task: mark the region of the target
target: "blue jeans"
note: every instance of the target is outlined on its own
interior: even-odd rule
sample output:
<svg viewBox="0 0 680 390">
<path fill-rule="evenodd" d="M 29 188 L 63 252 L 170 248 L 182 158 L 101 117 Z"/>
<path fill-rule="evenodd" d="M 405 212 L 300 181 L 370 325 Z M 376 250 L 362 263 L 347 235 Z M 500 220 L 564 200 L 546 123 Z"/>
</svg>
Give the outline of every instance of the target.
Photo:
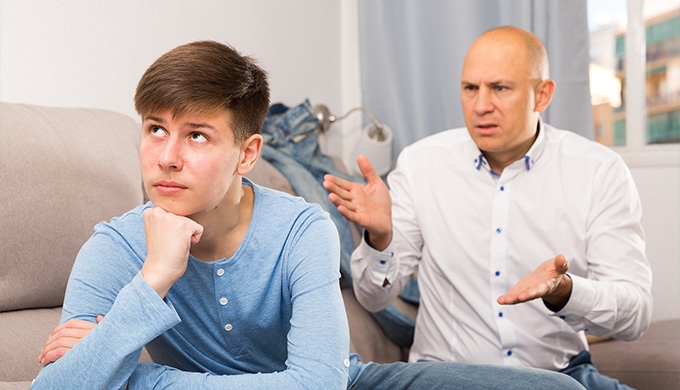
<svg viewBox="0 0 680 390">
<path fill-rule="evenodd" d="M 275 104 L 270 107 L 262 130 L 264 141 L 262 156 L 279 170 L 289 181 L 296 192 L 308 202 L 317 203 L 328 213 L 335 224 L 339 233 L 341 250 L 340 266 L 342 275 L 351 285 L 350 260 L 355 247 L 350 224 L 339 212 L 333 203 L 328 198 L 328 193 L 322 185 L 324 174 L 330 174 L 349 181 L 365 183 L 363 179 L 343 173 L 335 164 L 331 157 L 322 153 L 318 144 L 318 120 L 308 100 L 300 104 L 290 108 L 282 104 Z M 401 347 L 410 347 L 413 340 L 415 322 L 392 305 L 385 310 L 372 314 L 390 340 Z M 400 296 L 406 301 L 417 304 L 419 300 L 419 292 L 416 280 L 411 277 Z"/>
<path fill-rule="evenodd" d="M 471 390 L 479 389 L 484 390 L 585 390 L 578 382 L 569 376 L 556 372 L 540 369 L 454 362 L 421 362 L 411 363 L 398 362 L 386 364 L 368 363 L 364 365 L 363 370 L 359 376 L 348 388 L 358 390 L 399 390 L 403 389 L 416 390 L 450 389 Z"/>
<path fill-rule="evenodd" d="M 583 351 L 571 360 L 571 361 L 567 368 L 561 370 L 561 373 L 571 376 L 589 390 L 634 390 L 630 387 L 619 383 L 618 380 L 600 374 L 590 360 L 590 353 L 587 351 Z"/>
<path fill-rule="evenodd" d="M 262 131 L 264 141 L 262 156 L 279 170 L 289 181 L 296 192 L 308 202 L 317 203 L 328 213 L 336 226 L 340 237 L 341 253 L 341 271 L 344 277 L 351 283 L 351 276 L 349 272 L 350 257 L 355 247 L 351 232 L 349 223 L 339 212 L 328 198 L 328 193 L 322 185 L 324 175 L 328 173 L 346 180 L 358 182 L 362 179 L 345 174 L 337 167 L 331 157 L 321 153 L 318 143 L 318 119 L 314 113 L 309 102 L 305 100 L 303 104 L 290 108 L 281 104 L 275 104 L 270 107 Z"/>
</svg>

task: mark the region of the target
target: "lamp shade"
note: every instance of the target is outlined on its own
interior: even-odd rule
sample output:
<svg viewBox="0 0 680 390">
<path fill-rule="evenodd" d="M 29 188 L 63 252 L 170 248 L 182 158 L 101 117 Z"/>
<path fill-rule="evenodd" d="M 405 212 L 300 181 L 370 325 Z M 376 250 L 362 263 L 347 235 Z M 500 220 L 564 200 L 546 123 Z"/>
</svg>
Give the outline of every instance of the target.
<svg viewBox="0 0 680 390">
<path fill-rule="evenodd" d="M 381 129 L 378 129 L 375 124 L 369 123 L 363 130 L 359 139 L 355 145 L 352 155 L 354 163 L 353 168 L 354 174 L 361 175 L 361 171 L 356 163 L 356 158 L 362 154 L 368 158 L 378 175 L 383 176 L 387 174 L 391 169 L 392 165 L 392 150 L 393 134 L 390 128 L 383 124 Z"/>
</svg>

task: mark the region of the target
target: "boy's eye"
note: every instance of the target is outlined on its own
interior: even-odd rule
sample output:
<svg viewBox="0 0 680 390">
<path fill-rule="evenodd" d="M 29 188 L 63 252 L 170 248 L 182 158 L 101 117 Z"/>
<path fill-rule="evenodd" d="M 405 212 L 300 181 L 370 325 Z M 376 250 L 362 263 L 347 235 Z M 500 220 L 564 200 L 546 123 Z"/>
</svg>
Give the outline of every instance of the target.
<svg viewBox="0 0 680 390">
<path fill-rule="evenodd" d="M 165 134 L 165 130 L 162 128 L 158 126 L 151 126 L 149 131 L 151 135 L 158 137 L 163 137 Z"/>
<path fill-rule="evenodd" d="M 206 136 L 204 134 L 196 132 L 195 132 L 191 134 L 191 140 L 197 142 L 206 142 L 207 140 Z"/>
</svg>

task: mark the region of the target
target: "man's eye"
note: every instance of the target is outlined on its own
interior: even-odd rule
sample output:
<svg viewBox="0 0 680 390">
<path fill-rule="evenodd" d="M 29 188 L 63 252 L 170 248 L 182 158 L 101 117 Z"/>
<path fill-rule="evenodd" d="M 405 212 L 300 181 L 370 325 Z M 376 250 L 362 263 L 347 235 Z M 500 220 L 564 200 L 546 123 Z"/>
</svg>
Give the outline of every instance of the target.
<svg viewBox="0 0 680 390">
<path fill-rule="evenodd" d="M 496 86 L 495 89 L 500 92 L 501 92 L 507 89 L 505 86 Z"/>
<path fill-rule="evenodd" d="M 472 85 L 466 85 L 464 88 L 464 90 L 469 91 L 473 91 L 477 90 L 477 87 Z"/>
<path fill-rule="evenodd" d="M 196 132 L 191 134 L 191 140 L 197 142 L 206 142 L 207 140 L 206 136 L 204 134 Z"/>
</svg>

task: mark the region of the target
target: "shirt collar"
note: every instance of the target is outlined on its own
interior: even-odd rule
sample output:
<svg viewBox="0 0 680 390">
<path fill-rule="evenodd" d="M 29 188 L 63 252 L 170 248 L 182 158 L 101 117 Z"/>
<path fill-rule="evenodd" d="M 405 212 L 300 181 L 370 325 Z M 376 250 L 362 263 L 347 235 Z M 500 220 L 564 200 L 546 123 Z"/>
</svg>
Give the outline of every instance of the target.
<svg viewBox="0 0 680 390">
<path fill-rule="evenodd" d="M 530 171 L 539 159 L 544 151 L 546 143 L 545 127 L 539 116 L 538 127 L 538 136 L 528 151 L 523 158 L 526 169 L 526 171 Z M 491 171 L 488 163 L 480 150 L 476 147 L 476 152 L 473 158 L 473 162 L 475 169 L 479 170 L 483 167 L 493 174 L 498 176 L 495 172 Z"/>
</svg>

